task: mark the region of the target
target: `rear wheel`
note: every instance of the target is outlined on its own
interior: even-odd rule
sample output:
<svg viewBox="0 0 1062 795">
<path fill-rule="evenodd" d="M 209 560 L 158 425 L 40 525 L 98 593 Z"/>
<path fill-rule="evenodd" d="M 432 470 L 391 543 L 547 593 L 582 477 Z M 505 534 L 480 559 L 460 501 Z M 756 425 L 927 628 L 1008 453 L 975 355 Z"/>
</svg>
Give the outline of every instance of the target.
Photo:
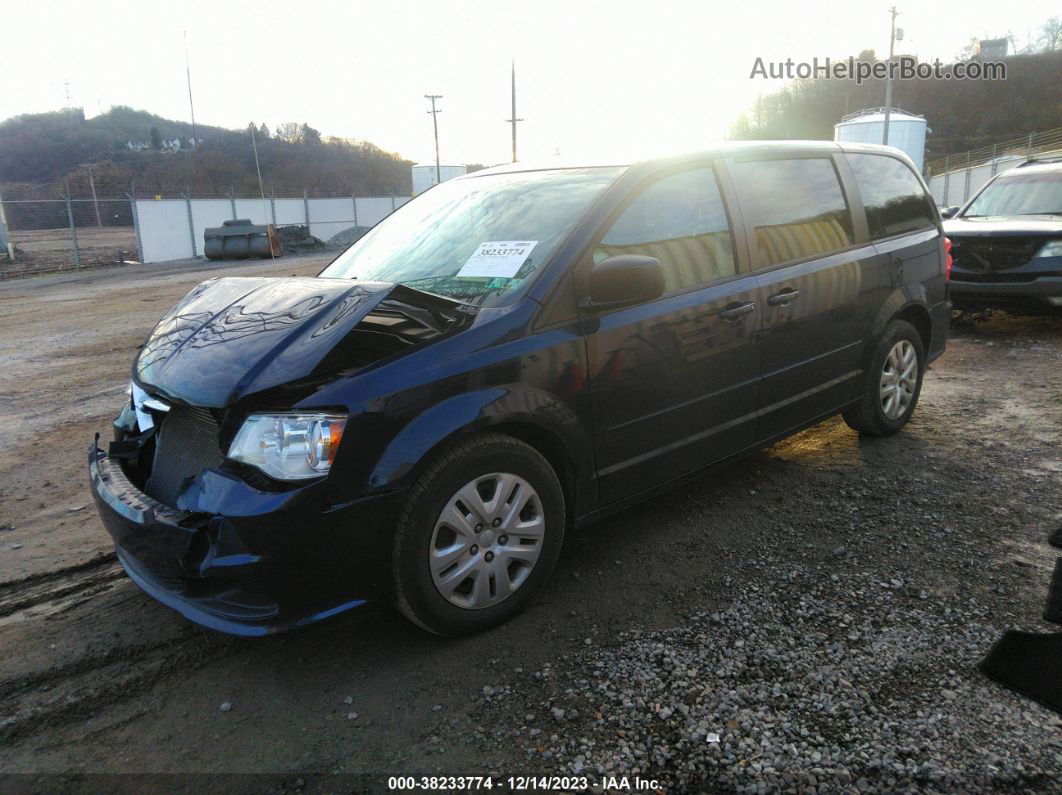
<svg viewBox="0 0 1062 795">
<path fill-rule="evenodd" d="M 884 436 L 896 433 L 908 422 L 918 401 L 925 367 L 925 356 L 921 337 L 913 325 L 904 320 L 894 320 L 889 323 L 877 344 L 863 379 L 862 395 L 857 403 L 843 412 L 843 417 L 848 426 L 864 435 Z"/>
<path fill-rule="evenodd" d="M 562 488 L 551 466 L 536 450 L 512 437 L 488 432 L 462 441 L 430 461 L 416 482 L 399 517 L 394 546 L 393 575 L 396 602 L 400 611 L 416 624 L 434 633 L 453 636 L 473 633 L 505 621 L 523 609 L 550 572 L 560 551 L 566 521 Z"/>
</svg>

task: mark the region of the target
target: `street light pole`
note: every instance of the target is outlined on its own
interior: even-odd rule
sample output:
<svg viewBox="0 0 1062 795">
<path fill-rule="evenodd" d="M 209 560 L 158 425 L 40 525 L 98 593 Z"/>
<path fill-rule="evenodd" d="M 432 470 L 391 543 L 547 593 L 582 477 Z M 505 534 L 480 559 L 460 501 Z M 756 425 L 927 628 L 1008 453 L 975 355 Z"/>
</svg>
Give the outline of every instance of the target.
<svg viewBox="0 0 1062 795">
<path fill-rule="evenodd" d="M 436 108 L 435 100 L 441 99 L 443 95 L 424 95 L 425 98 L 430 100 L 432 108 L 429 112 L 433 117 L 434 136 L 435 140 L 436 164 L 436 184 L 441 183 L 441 171 L 439 149 L 438 127 L 437 122 L 437 114 L 442 111 Z"/>
<path fill-rule="evenodd" d="M 898 14 L 896 7 L 892 6 L 890 9 L 891 19 L 890 40 L 888 66 L 886 78 L 886 87 L 884 117 L 882 145 L 888 145 L 888 140 L 892 95 L 892 63 L 894 55 L 894 47 L 896 32 L 895 21 Z"/>
</svg>

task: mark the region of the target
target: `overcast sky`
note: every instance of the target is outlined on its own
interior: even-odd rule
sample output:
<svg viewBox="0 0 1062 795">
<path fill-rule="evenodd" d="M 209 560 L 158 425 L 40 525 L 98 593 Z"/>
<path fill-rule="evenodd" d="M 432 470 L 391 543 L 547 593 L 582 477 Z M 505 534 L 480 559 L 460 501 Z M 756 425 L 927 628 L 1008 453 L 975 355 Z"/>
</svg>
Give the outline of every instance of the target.
<svg viewBox="0 0 1062 795">
<path fill-rule="evenodd" d="M 36 1 L 5 6 L 4 68 L 0 73 L 0 118 L 63 108 L 67 80 L 72 101 L 90 116 L 119 103 L 177 119 L 189 119 L 182 32 L 187 31 L 197 122 L 239 128 L 249 122 L 306 121 L 325 134 L 367 140 L 416 161 L 435 160 L 426 93 L 441 94 L 439 122 L 443 163 L 494 163 L 510 160 L 509 64 L 517 60 L 520 159 L 562 155 L 611 157 L 699 148 L 707 141 L 723 136 L 739 113 L 778 85 L 749 77 L 754 61 L 846 56 L 867 48 L 888 52 L 888 2 L 761 0 L 716 3 L 663 0 L 588 2 L 543 0 L 440 2 L 363 1 L 329 2 L 137 2 L 110 0 L 62 3 Z M 972 38 L 1014 33 L 1021 42 L 1058 8 L 1044 0 L 900 2 L 901 52 L 948 61 Z"/>
</svg>

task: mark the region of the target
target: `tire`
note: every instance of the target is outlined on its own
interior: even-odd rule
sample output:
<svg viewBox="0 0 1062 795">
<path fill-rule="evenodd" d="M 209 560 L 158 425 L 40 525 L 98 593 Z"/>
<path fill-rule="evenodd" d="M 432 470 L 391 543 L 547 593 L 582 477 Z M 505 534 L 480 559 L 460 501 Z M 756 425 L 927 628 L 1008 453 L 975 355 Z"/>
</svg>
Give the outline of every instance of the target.
<svg viewBox="0 0 1062 795">
<path fill-rule="evenodd" d="M 842 415 L 847 425 L 861 434 L 880 437 L 895 434 L 908 422 L 916 406 L 920 393 L 925 367 L 925 355 L 922 339 L 916 328 L 907 321 L 897 319 L 890 322 L 877 342 L 862 380 L 862 392 L 858 402 L 846 409 Z M 914 371 L 904 378 L 910 367 L 902 363 L 908 350 L 915 356 Z M 889 403 L 890 396 L 899 402 Z"/>
<path fill-rule="evenodd" d="M 462 440 L 430 461 L 419 474 L 398 517 L 393 552 L 393 583 L 396 606 L 403 615 L 423 629 L 444 636 L 470 635 L 504 622 L 524 609 L 551 571 L 561 550 L 566 522 L 564 496 L 558 477 L 546 459 L 528 444 L 499 433 L 481 433 Z"/>
</svg>

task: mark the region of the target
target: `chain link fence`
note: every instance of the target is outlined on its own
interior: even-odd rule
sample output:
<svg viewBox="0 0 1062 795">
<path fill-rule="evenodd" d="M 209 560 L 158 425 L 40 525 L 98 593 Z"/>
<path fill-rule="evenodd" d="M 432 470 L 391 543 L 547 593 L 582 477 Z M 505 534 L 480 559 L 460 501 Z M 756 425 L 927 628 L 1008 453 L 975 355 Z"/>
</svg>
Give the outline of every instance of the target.
<svg viewBox="0 0 1062 795">
<path fill-rule="evenodd" d="M 72 195 L 63 186 L 9 185 L 0 187 L 0 276 L 26 275 L 68 269 L 138 261 L 138 255 L 131 200 L 129 194 L 109 192 L 86 196 Z"/>
<path fill-rule="evenodd" d="M 163 261 L 203 256 L 205 229 L 235 218 L 251 218 L 255 224 L 273 223 L 285 233 L 288 251 L 343 249 L 368 229 L 410 198 L 405 196 L 364 197 L 306 190 L 277 195 L 269 188 L 255 192 L 157 193 L 132 186 L 127 190 L 84 190 L 72 193 L 66 185 L 0 184 L 0 279 L 81 268 Z"/>
</svg>

